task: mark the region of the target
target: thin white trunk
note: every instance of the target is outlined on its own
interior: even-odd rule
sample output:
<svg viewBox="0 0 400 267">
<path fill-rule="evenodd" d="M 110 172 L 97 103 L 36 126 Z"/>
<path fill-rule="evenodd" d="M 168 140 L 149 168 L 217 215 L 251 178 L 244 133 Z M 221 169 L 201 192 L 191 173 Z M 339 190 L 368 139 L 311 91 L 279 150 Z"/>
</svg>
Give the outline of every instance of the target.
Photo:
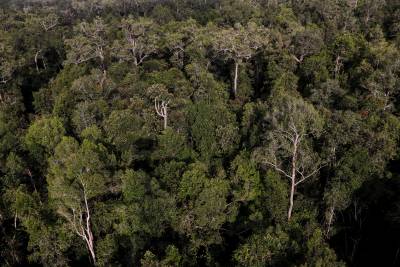
<svg viewBox="0 0 400 267">
<path fill-rule="evenodd" d="M 294 202 L 295 183 L 293 179 L 291 182 L 291 184 L 290 199 L 288 213 L 288 221 L 290 221 L 292 213 Z"/>
<path fill-rule="evenodd" d="M 17 211 L 15 211 L 14 224 L 14 228 L 17 229 L 17 222 L 18 216 Z"/>
<path fill-rule="evenodd" d="M 41 50 L 40 50 L 36 52 L 34 60 L 35 62 L 37 72 L 39 72 L 38 59 L 39 53 L 40 55 Z"/>
<path fill-rule="evenodd" d="M 86 193 L 84 188 L 84 198 L 86 213 L 86 229 L 82 232 L 84 232 L 84 238 L 86 242 L 90 253 L 94 264 L 96 264 L 96 257 L 94 249 L 94 244 L 93 235 L 91 230 L 90 219 L 90 210 L 89 208 Z"/>
<path fill-rule="evenodd" d="M 237 93 L 238 77 L 238 72 L 239 64 L 236 60 L 235 62 L 235 66 L 234 77 L 234 85 L 233 89 L 234 97 L 236 97 Z"/>
<path fill-rule="evenodd" d="M 166 107 L 165 110 L 165 116 L 163 117 L 164 119 L 164 130 L 167 129 L 168 121 L 168 112 Z"/>
<path fill-rule="evenodd" d="M 169 101 L 165 102 L 166 101 L 161 101 L 161 103 L 159 102 L 157 98 L 155 100 L 155 108 L 157 115 L 158 115 L 163 118 L 163 124 L 164 130 L 166 130 L 168 125 L 168 109 Z"/>
<path fill-rule="evenodd" d="M 82 182 L 83 191 L 83 195 L 84 207 L 80 206 L 79 205 L 78 210 L 72 207 L 72 214 L 69 214 L 63 211 L 60 211 L 60 214 L 65 217 L 72 226 L 78 236 L 82 238 L 86 245 L 94 265 L 96 265 L 96 257 L 94 245 L 94 239 L 91 227 L 91 215 L 85 188 L 85 186 Z"/>
<path fill-rule="evenodd" d="M 331 227 L 333 220 L 335 212 L 334 205 L 332 205 L 329 210 L 329 215 L 327 225 L 326 235 L 328 236 L 330 232 Z"/>
<path fill-rule="evenodd" d="M 107 72 L 104 68 L 103 73 L 103 74 L 100 81 L 100 88 L 103 89 L 104 89 L 104 84 L 107 78 Z"/>
<path fill-rule="evenodd" d="M 293 143 L 294 147 L 293 146 L 292 164 L 291 183 L 290 197 L 288 213 L 288 221 L 290 221 L 292 214 L 294 202 L 294 197 L 296 186 L 296 168 L 297 152 L 298 138 L 297 134 Z"/>
</svg>

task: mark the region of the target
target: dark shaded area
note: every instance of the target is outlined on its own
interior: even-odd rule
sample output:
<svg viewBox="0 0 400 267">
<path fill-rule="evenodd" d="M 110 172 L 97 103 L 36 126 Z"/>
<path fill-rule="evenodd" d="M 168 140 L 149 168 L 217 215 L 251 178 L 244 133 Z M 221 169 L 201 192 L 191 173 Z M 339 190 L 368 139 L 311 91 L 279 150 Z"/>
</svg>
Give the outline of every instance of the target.
<svg viewBox="0 0 400 267">
<path fill-rule="evenodd" d="M 339 256 L 347 261 L 350 266 L 400 266 L 400 228 L 399 219 L 400 195 L 400 181 L 398 176 L 388 180 L 376 179 L 366 182 L 356 194 L 358 200 L 346 210 L 337 217 L 343 227 L 332 239 L 332 244 Z"/>
<path fill-rule="evenodd" d="M 35 112 L 33 103 L 34 99 L 33 94 L 43 87 L 60 71 L 62 67 L 62 63 L 64 59 L 60 55 L 54 48 L 49 48 L 44 54 L 43 58 L 38 61 L 37 70 L 35 66 L 27 66 L 22 70 L 20 70 L 18 74 L 21 78 L 21 91 L 23 98 L 23 102 L 27 113 L 33 113 Z M 46 62 L 42 61 L 45 57 Z"/>
</svg>

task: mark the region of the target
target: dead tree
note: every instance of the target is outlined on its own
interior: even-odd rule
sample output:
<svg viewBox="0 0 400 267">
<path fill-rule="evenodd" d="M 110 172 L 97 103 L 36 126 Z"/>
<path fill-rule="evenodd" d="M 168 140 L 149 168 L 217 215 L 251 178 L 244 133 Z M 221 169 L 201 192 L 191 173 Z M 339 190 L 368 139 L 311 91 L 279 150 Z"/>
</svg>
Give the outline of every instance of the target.
<svg viewBox="0 0 400 267">
<path fill-rule="evenodd" d="M 168 109 L 169 101 L 159 101 L 157 100 L 159 99 L 155 98 L 155 108 L 156 112 L 159 116 L 163 118 L 164 124 L 164 131 L 167 127 L 168 121 Z"/>
</svg>

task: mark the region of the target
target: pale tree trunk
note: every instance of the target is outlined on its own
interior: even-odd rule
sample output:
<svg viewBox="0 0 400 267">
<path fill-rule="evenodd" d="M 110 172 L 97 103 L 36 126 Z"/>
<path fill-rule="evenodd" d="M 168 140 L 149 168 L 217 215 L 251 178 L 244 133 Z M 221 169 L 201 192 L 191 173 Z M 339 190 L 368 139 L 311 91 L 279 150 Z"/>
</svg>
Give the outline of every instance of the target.
<svg viewBox="0 0 400 267">
<path fill-rule="evenodd" d="M 107 78 L 107 72 L 104 68 L 103 70 L 103 72 L 100 82 L 100 88 L 103 89 L 104 89 L 104 84 Z"/>
<path fill-rule="evenodd" d="M 237 93 L 238 77 L 239 62 L 237 61 L 235 61 L 234 79 L 234 84 L 233 89 L 234 97 L 236 97 Z"/>
<path fill-rule="evenodd" d="M 168 119 L 168 113 L 167 109 L 165 109 L 164 124 L 164 130 L 167 129 Z"/>
<path fill-rule="evenodd" d="M 294 195 L 296 187 L 296 169 L 297 151 L 298 141 L 298 137 L 297 134 L 293 143 L 294 147 L 293 146 L 292 164 L 291 183 L 290 197 L 288 213 L 288 221 L 290 221 L 293 209 L 294 201 Z"/>
<path fill-rule="evenodd" d="M 290 199 L 288 213 L 288 221 L 290 221 L 292 213 L 294 202 L 295 183 L 293 179 L 292 178 L 291 184 Z"/>
<path fill-rule="evenodd" d="M 340 70 L 341 66 L 341 59 L 340 55 L 337 55 L 335 62 L 335 71 L 334 69 L 335 73 L 335 77 L 337 76 Z"/>
<path fill-rule="evenodd" d="M 327 224 L 326 235 L 328 236 L 330 232 L 332 223 L 334 218 L 335 212 L 335 210 L 334 205 L 332 205 L 329 210 L 329 214 Z"/>
<path fill-rule="evenodd" d="M 38 57 L 41 52 L 41 50 L 40 50 L 36 52 L 34 60 L 35 62 L 36 67 L 36 71 L 39 73 L 38 58 Z"/>
<path fill-rule="evenodd" d="M 94 264 L 96 264 L 96 257 L 94 247 L 94 241 L 90 223 L 90 212 L 87 199 L 86 193 L 84 190 L 84 197 L 86 213 L 86 229 L 82 230 L 85 232 L 86 232 L 85 239 Z"/>
<path fill-rule="evenodd" d="M 315 168 L 311 170 L 307 173 L 305 173 L 304 167 L 299 156 L 299 147 L 302 140 L 304 134 L 299 133 L 295 126 L 292 124 L 291 128 L 292 134 L 285 130 L 279 132 L 282 134 L 285 134 L 287 139 L 289 140 L 292 146 L 291 161 L 291 166 L 286 170 L 282 169 L 276 158 L 272 161 L 267 160 L 264 162 L 272 167 L 281 174 L 282 174 L 290 180 L 290 186 L 289 205 L 287 214 L 289 222 L 291 220 L 294 204 L 294 194 L 295 196 L 297 186 L 305 181 L 309 178 L 316 174 L 324 165 L 324 164 L 317 163 Z"/>
<path fill-rule="evenodd" d="M 159 116 L 163 118 L 163 124 L 164 130 L 166 130 L 168 125 L 168 109 L 169 101 L 165 102 L 166 101 L 161 101 L 161 103 L 159 102 L 157 98 L 155 100 L 155 108 L 156 112 Z"/>
<path fill-rule="evenodd" d="M 17 223 L 18 215 L 17 211 L 15 211 L 14 222 L 14 228 L 17 229 Z"/>
<path fill-rule="evenodd" d="M 94 239 L 91 226 L 91 216 L 87 197 L 85 188 L 83 184 L 82 185 L 83 189 L 84 207 L 79 206 L 77 211 L 72 207 L 72 215 L 62 211 L 59 213 L 67 219 L 72 226 L 76 234 L 85 242 L 90 255 L 91 261 L 92 259 L 94 266 L 96 263 L 96 255 L 94 245 Z"/>
</svg>

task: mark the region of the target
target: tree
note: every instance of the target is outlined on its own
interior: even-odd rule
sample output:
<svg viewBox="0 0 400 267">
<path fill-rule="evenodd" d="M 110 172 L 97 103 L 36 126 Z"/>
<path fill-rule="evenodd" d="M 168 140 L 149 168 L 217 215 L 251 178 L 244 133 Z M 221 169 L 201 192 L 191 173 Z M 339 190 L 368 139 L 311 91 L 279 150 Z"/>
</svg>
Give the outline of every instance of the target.
<svg viewBox="0 0 400 267">
<path fill-rule="evenodd" d="M 1 88 L 10 81 L 15 70 L 20 66 L 21 66 L 24 61 L 21 57 L 17 57 L 18 54 L 15 49 L 13 42 L 13 37 L 10 33 L 3 29 L 0 29 L 0 88 Z M 4 19 L 4 25 L 11 22 L 9 22 L 6 17 L 0 17 L 0 19 Z M 0 99 L 1 103 L 5 99 Z M 0 97 L 2 97 L 2 93 L 0 93 Z"/>
<path fill-rule="evenodd" d="M 217 54 L 222 54 L 227 59 L 233 61 L 234 65 L 233 94 L 236 98 L 237 92 L 239 67 L 244 61 L 248 60 L 264 45 L 268 43 L 268 38 L 267 31 L 263 28 L 258 26 L 254 23 L 249 23 L 244 27 L 237 23 L 234 28 L 228 28 L 216 31 L 213 35 L 213 47 Z"/>
<path fill-rule="evenodd" d="M 60 19 L 57 14 L 45 8 L 44 14 L 28 17 L 24 23 L 24 30 L 20 32 L 25 36 L 19 37 L 24 39 L 25 46 L 24 53 L 28 63 L 34 62 L 37 73 L 46 72 L 52 72 L 55 63 L 60 64 L 62 59 L 61 59 L 64 47 L 63 48 L 62 29 L 60 23 Z"/>
<path fill-rule="evenodd" d="M 157 114 L 158 115 L 163 118 L 163 124 L 164 130 L 167 129 L 168 123 L 168 109 L 169 101 L 163 101 L 162 99 L 161 103 L 156 97 L 154 101 L 155 105 L 155 110 Z"/>
<path fill-rule="evenodd" d="M 14 67 L 15 68 L 16 67 L 12 61 L 11 63 L 7 57 L 9 57 L 11 53 L 11 49 L 6 43 L 2 42 L 1 41 L 0 48 L 0 58 L 1 62 L 0 69 L 0 83 L 5 84 L 8 82 L 12 75 Z"/>
<path fill-rule="evenodd" d="M 203 101 L 189 107 L 188 118 L 190 133 L 193 139 L 195 148 L 200 154 L 203 159 L 208 160 L 212 159 L 214 157 L 220 157 L 231 154 L 237 146 L 238 142 L 238 128 L 233 114 L 223 105 L 219 103 L 209 104 Z"/>
<path fill-rule="evenodd" d="M 95 243 L 92 221 L 92 206 L 95 198 L 107 193 L 107 173 L 106 166 L 110 163 L 110 159 L 104 146 L 93 143 L 85 139 L 80 146 L 77 141 L 69 137 L 64 137 L 55 149 L 54 155 L 49 162 L 49 173 L 47 177 L 49 194 L 50 197 L 54 202 L 58 214 L 66 220 L 72 231 L 84 241 L 94 264 L 96 261 Z"/>
<path fill-rule="evenodd" d="M 55 27 L 59 24 L 59 17 L 55 14 L 54 14 L 51 13 L 46 16 L 42 18 L 40 24 L 42 27 L 46 32 L 49 31 Z"/>
<path fill-rule="evenodd" d="M 323 45 L 322 33 L 321 33 L 320 29 L 313 25 L 310 25 L 299 31 L 294 34 L 292 41 L 291 48 L 293 55 L 293 57 L 297 63 L 302 63 L 305 57 L 318 53 L 321 49 Z"/>
<path fill-rule="evenodd" d="M 174 228 L 189 238 L 195 250 L 215 244 L 220 244 L 222 241 L 220 230 L 223 224 L 229 221 L 235 213 L 235 208 L 227 203 L 227 199 L 229 190 L 229 184 L 227 180 L 222 177 L 216 177 L 212 178 L 208 177 L 206 166 L 199 162 L 190 165 L 188 170 L 183 175 L 179 186 L 178 197 L 178 205 L 182 205 L 183 208 L 179 210 L 180 213 L 176 224 Z"/>
<path fill-rule="evenodd" d="M 333 51 L 335 59 L 334 60 L 334 71 L 335 77 L 339 75 L 339 73 L 343 66 L 343 63 L 349 60 L 353 57 L 357 50 L 357 46 L 356 39 L 352 34 L 345 32 L 340 34 L 335 38 L 335 39 L 333 43 Z"/>
<path fill-rule="evenodd" d="M 155 83 L 145 90 L 145 97 L 153 102 L 153 110 L 150 112 L 153 114 L 155 113 L 158 117 L 162 118 L 163 122 L 163 129 L 166 130 L 168 126 L 170 115 L 169 110 L 170 112 L 170 104 L 174 104 L 171 101 L 172 98 L 175 97 L 164 84 Z M 164 80 L 165 83 L 168 83 L 168 80 Z M 154 103 L 153 101 L 154 98 Z"/>
<path fill-rule="evenodd" d="M 290 239 L 287 233 L 286 233 L 279 227 L 275 228 L 269 227 L 265 232 L 253 234 L 253 235 L 249 237 L 246 243 L 241 245 L 235 252 L 234 257 L 239 266 L 255 266 L 259 267 L 264 266 L 275 266 L 286 263 L 287 252 L 290 248 Z"/>
<path fill-rule="evenodd" d="M 400 0 L 345 0 L 305 1 L 271 0 L 0 0 L 0 266 L 190 266 L 343 266 L 342 259 L 350 266 L 389 266 L 398 264 L 398 218 L 400 142 Z"/>
<path fill-rule="evenodd" d="M 188 19 L 190 20 L 180 22 L 174 21 L 169 23 L 165 25 L 161 29 L 165 34 L 161 40 L 163 48 L 167 50 L 171 54 L 170 61 L 175 64 L 181 69 L 184 67 L 184 62 L 185 58 L 188 54 L 188 50 L 194 45 L 198 50 L 204 47 L 208 40 L 205 36 L 208 35 L 206 27 L 199 27 L 196 21 L 192 19 Z"/>
<path fill-rule="evenodd" d="M 74 27 L 75 37 L 65 40 L 65 43 L 69 49 L 67 55 L 67 59 L 64 64 L 79 64 L 93 60 L 98 60 L 102 69 L 105 70 L 105 66 L 106 60 L 109 55 L 109 51 L 110 47 L 109 40 L 107 36 L 107 27 L 101 18 L 95 18 L 92 23 L 87 22 L 83 22 Z"/>
<path fill-rule="evenodd" d="M 146 154 L 141 146 L 141 141 L 145 140 L 149 135 L 144 126 L 143 118 L 138 114 L 130 109 L 125 109 L 112 111 L 108 117 L 103 121 L 101 129 L 104 129 L 106 142 L 113 146 L 120 156 L 120 164 L 124 166 L 129 166 L 136 160 L 145 158 Z"/>
<path fill-rule="evenodd" d="M 376 107 L 384 111 L 386 111 L 394 108 L 395 98 L 399 92 L 398 85 L 400 81 L 399 78 L 400 68 L 399 51 L 392 45 L 384 41 L 381 41 L 374 44 L 371 44 L 369 48 L 370 51 L 369 60 L 364 60 L 360 65 L 357 73 L 360 78 L 360 85 L 367 93 L 373 102 L 375 102 Z"/>
<path fill-rule="evenodd" d="M 169 232 L 172 222 L 177 218 L 175 207 L 175 198 L 162 189 L 156 178 L 151 177 L 145 172 L 141 170 L 134 171 L 128 168 L 125 172 L 121 173 L 122 186 L 123 206 L 120 207 L 122 220 L 121 224 L 117 229 L 119 234 L 130 237 L 132 245 L 132 256 L 137 255 L 147 244 L 151 244 L 151 239 L 162 237 L 167 230 Z"/>
<path fill-rule="evenodd" d="M 284 177 L 288 178 L 290 182 L 290 189 L 289 206 L 287 214 L 288 220 L 291 220 L 294 204 L 294 197 L 297 187 L 301 184 L 317 174 L 324 165 L 312 147 L 312 137 L 318 137 L 321 133 L 323 125 L 323 121 L 321 117 L 312 105 L 302 100 L 299 96 L 295 97 L 282 93 L 278 93 L 272 103 L 271 110 L 267 116 L 271 128 L 267 133 L 267 142 L 266 147 L 256 151 L 255 156 L 264 164 L 274 169 Z"/>
<path fill-rule="evenodd" d="M 398 120 L 378 110 L 376 112 L 380 114 L 379 119 L 372 114 L 365 115 L 349 111 L 336 111 L 331 114 L 326 126 L 326 131 L 327 135 L 324 136 L 323 146 L 326 153 L 330 153 L 332 159 L 329 163 L 330 174 L 327 178 L 327 182 L 324 190 L 325 216 L 325 234 L 328 235 L 335 233 L 336 228 L 334 223 L 338 213 L 348 209 L 353 203 L 358 201 L 356 196 L 356 192 L 361 189 L 363 185 L 376 177 L 382 177 L 386 174 L 383 170 L 390 158 L 395 156 L 395 148 L 397 145 L 396 136 L 399 129 L 399 124 Z"/>
<path fill-rule="evenodd" d="M 131 17 L 121 20 L 121 26 L 123 34 L 123 40 L 116 40 L 113 45 L 113 52 L 117 58 L 123 61 L 132 61 L 135 66 L 142 64 L 145 59 L 156 52 L 157 52 L 160 41 L 159 36 L 156 31 L 156 24 L 152 20 L 145 18 L 134 19 L 135 18 Z"/>
<path fill-rule="evenodd" d="M 28 149 L 31 153 L 39 162 L 43 162 L 47 156 L 53 153 L 54 149 L 61 140 L 61 139 L 65 134 L 65 130 L 63 125 L 59 118 L 55 117 L 39 118 L 34 122 L 30 126 L 25 136 L 25 143 Z"/>
</svg>

